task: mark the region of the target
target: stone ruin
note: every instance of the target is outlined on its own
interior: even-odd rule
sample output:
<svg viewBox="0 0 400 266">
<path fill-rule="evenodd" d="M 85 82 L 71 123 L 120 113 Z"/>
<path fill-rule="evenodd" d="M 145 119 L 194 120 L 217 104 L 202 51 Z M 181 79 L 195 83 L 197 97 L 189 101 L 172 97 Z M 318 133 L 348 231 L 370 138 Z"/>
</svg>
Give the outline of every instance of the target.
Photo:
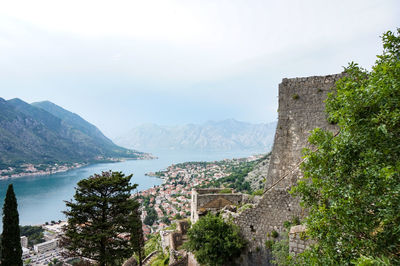
<svg viewBox="0 0 400 266">
<path fill-rule="evenodd" d="M 242 193 L 232 193 L 232 189 L 230 193 L 222 193 L 220 192 L 227 189 L 213 188 L 209 188 L 207 189 L 192 189 L 191 206 L 191 222 L 194 223 L 202 216 L 209 212 L 216 212 L 222 209 L 226 206 L 237 205 L 241 204 L 244 199 Z"/>
</svg>

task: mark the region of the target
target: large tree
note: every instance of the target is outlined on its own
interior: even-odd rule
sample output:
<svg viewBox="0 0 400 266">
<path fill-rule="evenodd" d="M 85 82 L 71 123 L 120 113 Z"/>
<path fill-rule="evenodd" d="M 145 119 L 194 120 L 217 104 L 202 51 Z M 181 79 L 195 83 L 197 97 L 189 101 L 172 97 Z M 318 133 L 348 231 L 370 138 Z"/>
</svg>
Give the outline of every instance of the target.
<svg viewBox="0 0 400 266">
<path fill-rule="evenodd" d="M 360 68 L 357 64 L 352 63 L 345 69 L 346 75 L 337 84 L 336 92 L 331 94 L 326 103 L 330 121 L 338 124 L 341 133 L 334 137 L 332 133 L 317 128 L 308 140 L 319 149 L 317 151 L 309 150 L 305 153 L 306 160 L 303 164 L 304 177 L 295 190 L 309 210 L 309 215 L 306 220 L 309 235 L 317 241 L 311 250 L 305 253 L 307 263 L 330 265 L 346 265 L 358 259 L 367 257 L 378 258 L 383 256 L 394 264 L 400 264 L 400 29 L 395 34 L 389 31 L 382 36 L 384 51 L 378 58 L 371 71 Z"/>
<path fill-rule="evenodd" d="M 132 213 L 130 220 L 131 229 L 130 234 L 131 232 L 131 237 L 130 239 L 132 247 L 134 252 L 137 256 L 138 260 L 140 266 L 142 266 L 142 262 L 144 258 L 145 251 L 144 250 L 144 244 L 145 244 L 143 232 L 141 219 L 140 216 L 141 212 L 137 208 L 136 211 Z"/>
<path fill-rule="evenodd" d="M 23 265 L 22 258 L 22 250 L 20 240 L 19 216 L 17 208 L 17 202 L 12 184 L 10 184 L 7 191 L 5 200 L 3 208 L 3 230 L 1 244 L 1 265 L 12 266 Z"/>
<path fill-rule="evenodd" d="M 240 235 L 238 227 L 231 223 L 224 221 L 221 217 L 209 213 L 205 216 L 199 219 L 188 231 L 188 241 L 185 245 L 188 250 L 193 251 L 198 262 L 203 265 L 224 265 L 231 261 L 240 255 L 242 249 L 245 245 L 245 241 Z"/>
<path fill-rule="evenodd" d="M 72 255 L 85 257 L 96 260 L 101 265 L 116 265 L 121 264 L 124 259 L 130 257 L 136 249 L 131 245 L 129 234 L 136 229 L 141 222 L 138 212 L 139 204 L 135 199 L 131 198 L 131 191 L 137 187 L 137 184 L 131 185 L 130 182 L 132 175 L 126 176 L 120 172 L 114 172 L 108 171 L 101 174 L 96 174 L 88 178 L 78 182 L 74 199 L 66 202 L 68 209 L 65 213 L 68 219 L 68 225 L 64 228 L 65 234 L 62 242 Z"/>
</svg>

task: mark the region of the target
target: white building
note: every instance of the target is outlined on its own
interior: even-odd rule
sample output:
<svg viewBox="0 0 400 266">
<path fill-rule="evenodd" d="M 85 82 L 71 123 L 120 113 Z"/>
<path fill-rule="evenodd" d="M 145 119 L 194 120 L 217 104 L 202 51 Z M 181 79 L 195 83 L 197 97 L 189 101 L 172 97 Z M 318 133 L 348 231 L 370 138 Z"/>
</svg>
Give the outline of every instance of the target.
<svg viewBox="0 0 400 266">
<path fill-rule="evenodd" d="M 30 253 L 30 250 L 28 248 L 22 247 L 22 257 L 23 259 L 29 257 Z"/>
<path fill-rule="evenodd" d="M 28 238 L 25 236 L 21 236 L 20 239 L 21 246 L 24 248 L 27 248 L 28 246 Z"/>
<path fill-rule="evenodd" d="M 34 245 L 34 251 L 37 253 L 42 253 L 57 248 L 58 244 L 58 239 L 55 239 L 48 241 L 38 244 Z"/>
</svg>

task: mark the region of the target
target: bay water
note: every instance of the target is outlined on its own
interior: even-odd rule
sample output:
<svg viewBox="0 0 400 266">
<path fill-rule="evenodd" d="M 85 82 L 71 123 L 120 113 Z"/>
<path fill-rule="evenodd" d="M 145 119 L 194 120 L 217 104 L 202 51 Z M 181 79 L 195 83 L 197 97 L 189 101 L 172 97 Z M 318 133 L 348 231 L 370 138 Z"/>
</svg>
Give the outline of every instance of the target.
<svg viewBox="0 0 400 266">
<path fill-rule="evenodd" d="M 21 225 L 34 225 L 52 221 L 64 220 L 66 216 L 61 212 L 66 209 L 64 201 L 72 199 L 75 192 L 75 188 L 78 181 L 101 171 L 122 171 L 125 175 L 134 174 L 130 182 L 138 184 L 138 192 L 161 184 L 162 180 L 156 177 L 145 176 L 145 173 L 158 171 L 167 168 L 169 165 L 189 161 L 214 161 L 218 160 L 245 157 L 256 154 L 267 153 L 260 151 L 240 151 L 218 152 L 175 151 L 160 151 L 151 153 L 159 158 L 152 160 L 128 160 L 123 162 L 94 164 L 60 173 L 40 176 L 31 176 L 2 180 L 0 180 L 0 214 L 2 214 L 2 208 L 8 185 L 12 182 L 17 199 L 19 215 Z M 2 223 L 0 220 L 0 234 L 2 230 Z"/>
</svg>

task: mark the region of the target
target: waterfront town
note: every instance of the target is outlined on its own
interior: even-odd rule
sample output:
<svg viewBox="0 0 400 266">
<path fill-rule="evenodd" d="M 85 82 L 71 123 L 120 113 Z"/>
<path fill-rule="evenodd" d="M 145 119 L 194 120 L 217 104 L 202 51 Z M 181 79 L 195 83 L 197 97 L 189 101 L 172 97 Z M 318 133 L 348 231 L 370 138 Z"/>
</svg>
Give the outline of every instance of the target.
<svg viewBox="0 0 400 266">
<path fill-rule="evenodd" d="M 149 189 L 132 194 L 132 197 L 137 197 L 141 205 L 141 216 L 143 223 L 143 232 L 147 240 L 149 234 L 157 233 L 169 226 L 173 220 L 177 220 L 190 217 L 191 208 L 190 203 L 192 189 L 198 187 L 206 187 L 214 181 L 230 175 L 233 170 L 261 159 L 264 155 L 255 155 L 246 158 L 234 159 L 226 159 L 221 161 L 207 162 L 189 162 L 171 165 L 167 169 L 153 173 L 149 173 L 146 175 L 158 176 L 164 180 L 163 184 Z M 64 251 L 59 245 L 59 241 L 62 234 L 62 227 L 67 223 L 64 221 L 52 222 L 41 225 L 44 235 L 44 242 L 28 246 L 28 238 L 25 236 L 21 236 L 21 245 L 23 248 L 23 257 L 25 265 L 56 265 L 58 261 L 64 265 L 72 265 L 76 258 L 67 258 L 63 257 Z"/>
<path fill-rule="evenodd" d="M 72 169 L 79 168 L 86 166 L 90 163 L 87 162 L 85 163 L 61 163 L 41 164 L 37 164 L 27 163 L 12 167 L 10 166 L 3 169 L 0 168 L 0 180 L 5 179 L 11 178 L 15 178 L 29 176 L 33 176 L 48 175 L 57 173 L 61 172 L 65 172 Z M 121 162 L 126 160 L 126 158 L 120 158 L 106 157 L 99 156 L 95 158 L 98 162 Z M 138 158 L 147 160 L 156 159 L 157 157 L 150 154 L 144 153 L 139 156 Z"/>
<path fill-rule="evenodd" d="M 41 225 L 43 232 L 43 238 L 45 242 L 40 243 L 28 246 L 28 237 L 24 236 L 21 236 L 21 244 L 23 252 L 22 257 L 25 265 L 35 265 L 39 266 L 46 265 L 56 265 L 57 262 L 64 262 L 64 265 L 71 265 L 76 258 L 67 258 L 63 256 L 64 251 L 59 245 L 59 240 L 62 234 L 62 227 L 67 223 L 64 221 L 59 221 L 57 222 L 53 221 L 50 223 L 46 222 L 46 224 Z"/>
<path fill-rule="evenodd" d="M 35 164 L 23 164 L 17 167 L 9 167 L 5 169 L 0 170 L 0 179 L 14 178 L 26 176 L 51 175 L 55 173 L 64 172 L 75 168 L 79 168 L 83 166 L 88 165 L 83 163 L 59 164 L 55 163 L 51 165 L 43 164 L 33 165 Z"/>
<path fill-rule="evenodd" d="M 232 170 L 247 163 L 257 161 L 265 155 L 254 155 L 246 158 L 232 159 L 226 159 L 221 161 L 207 162 L 189 162 L 178 164 L 174 164 L 170 166 L 165 170 L 147 174 L 158 176 L 164 180 L 163 184 L 137 193 L 138 199 L 142 204 L 142 220 L 144 221 L 143 228 L 145 235 L 159 231 L 169 226 L 172 220 L 182 219 L 190 216 L 190 206 L 191 192 L 192 188 L 209 186 L 214 181 L 229 176 L 232 172 Z M 149 210 L 154 214 L 155 209 L 155 218 L 151 219 L 146 218 L 149 214 Z"/>
</svg>

